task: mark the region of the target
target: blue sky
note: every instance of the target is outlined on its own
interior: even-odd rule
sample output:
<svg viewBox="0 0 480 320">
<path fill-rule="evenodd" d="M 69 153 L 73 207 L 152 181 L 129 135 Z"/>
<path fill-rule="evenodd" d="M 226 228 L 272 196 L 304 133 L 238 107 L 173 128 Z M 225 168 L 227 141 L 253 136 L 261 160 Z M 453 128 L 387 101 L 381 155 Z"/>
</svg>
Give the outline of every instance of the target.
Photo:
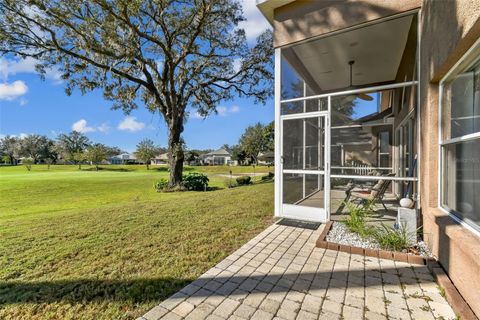
<svg viewBox="0 0 480 320">
<path fill-rule="evenodd" d="M 128 117 L 119 110 L 111 110 L 111 102 L 104 100 L 100 91 L 89 93 L 83 96 L 76 90 L 70 97 L 64 93 L 64 84 L 59 79 L 59 73 L 50 69 L 44 82 L 34 73 L 33 62 L 5 58 L 0 58 L 0 136 L 8 135 L 43 134 L 53 138 L 60 134 L 76 129 L 83 132 L 93 141 L 119 147 L 127 151 L 133 151 L 137 143 L 144 138 L 150 138 L 162 147 L 167 145 L 167 131 L 163 120 L 159 114 L 153 114 L 142 108 L 134 110 Z M 206 119 L 199 119 L 193 112 L 186 124 L 183 136 L 189 148 L 197 149 L 216 148 L 224 144 L 235 144 L 246 127 L 257 122 L 267 123 L 273 120 L 274 116 L 273 98 L 264 105 L 256 105 L 251 99 L 237 99 L 222 103 L 218 109 L 220 114 L 211 116 Z M 256 8 L 254 0 L 244 0 L 244 10 L 247 21 L 241 24 L 246 31 L 250 42 L 267 27 L 267 23 Z"/>
</svg>

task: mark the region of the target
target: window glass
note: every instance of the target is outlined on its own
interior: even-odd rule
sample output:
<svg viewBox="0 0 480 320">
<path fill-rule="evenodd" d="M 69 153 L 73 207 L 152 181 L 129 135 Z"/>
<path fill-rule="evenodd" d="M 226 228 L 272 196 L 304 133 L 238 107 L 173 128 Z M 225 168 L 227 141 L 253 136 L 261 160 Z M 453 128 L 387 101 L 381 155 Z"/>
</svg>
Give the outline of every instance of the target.
<svg viewBox="0 0 480 320">
<path fill-rule="evenodd" d="M 458 75 L 450 82 L 444 86 L 443 111 L 443 139 L 449 139 L 456 138 L 465 135 L 480 132 L 480 64 L 478 64 L 467 71 Z"/>
<path fill-rule="evenodd" d="M 444 149 L 445 162 L 443 176 L 443 205 L 450 209 L 455 211 L 460 218 L 480 226 L 480 139 L 475 140 L 446 145 Z"/>
<path fill-rule="evenodd" d="M 380 132 L 379 136 L 380 142 L 380 153 L 382 154 L 386 153 L 388 154 L 390 150 L 390 135 L 388 131 L 382 131 L 384 132 Z"/>
<path fill-rule="evenodd" d="M 480 231 L 480 136 L 467 136 L 480 132 L 480 63 L 477 57 L 477 62 L 471 67 L 459 73 L 443 84 L 442 101 L 442 133 L 443 141 L 442 146 L 443 162 L 441 203 L 443 207 L 449 210 L 457 217 Z M 461 142 L 454 138 L 462 138 Z"/>
</svg>

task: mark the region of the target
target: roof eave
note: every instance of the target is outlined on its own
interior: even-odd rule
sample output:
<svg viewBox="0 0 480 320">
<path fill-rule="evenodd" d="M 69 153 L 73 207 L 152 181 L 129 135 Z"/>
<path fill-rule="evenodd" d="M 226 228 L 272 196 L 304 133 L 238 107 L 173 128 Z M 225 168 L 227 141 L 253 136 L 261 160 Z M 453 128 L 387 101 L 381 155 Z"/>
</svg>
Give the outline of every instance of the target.
<svg viewBox="0 0 480 320">
<path fill-rule="evenodd" d="M 262 13 L 272 26 L 273 26 L 274 14 L 274 10 L 277 8 L 285 5 L 295 1 L 296 0 L 257 0 L 257 7 Z"/>
</svg>

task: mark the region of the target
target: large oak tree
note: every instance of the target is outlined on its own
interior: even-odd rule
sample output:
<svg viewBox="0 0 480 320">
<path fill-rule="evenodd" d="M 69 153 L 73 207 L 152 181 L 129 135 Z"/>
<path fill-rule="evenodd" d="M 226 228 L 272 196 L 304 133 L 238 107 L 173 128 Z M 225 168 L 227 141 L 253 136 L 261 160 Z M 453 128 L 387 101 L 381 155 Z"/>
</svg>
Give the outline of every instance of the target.
<svg viewBox="0 0 480 320">
<path fill-rule="evenodd" d="M 215 111 L 218 104 L 235 96 L 252 97 L 261 103 L 272 94 L 272 53 L 271 32 L 266 32 L 259 36 L 255 45 L 249 48 L 244 31 L 237 25 L 244 19 L 241 4 L 236 0 L 0 0 L 0 54 L 16 55 L 38 59 L 37 69 L 41 73 L 52 67 L 58 68 L 67 82 L 67 94 L 77 87 L 83 93 L 99 88 L 103 91 L 104 97 L 115 102 L 113 106 L 127 113 L 143 104 L 151 111 L 162 115 L 168 128 L 168 142 L 170 162 L 170 184 L 175 185 L 181 182 L 182 177 L 184 154 L 181 135 L 189 112 L 197 112 L 204 117 Z"/>
</svg>

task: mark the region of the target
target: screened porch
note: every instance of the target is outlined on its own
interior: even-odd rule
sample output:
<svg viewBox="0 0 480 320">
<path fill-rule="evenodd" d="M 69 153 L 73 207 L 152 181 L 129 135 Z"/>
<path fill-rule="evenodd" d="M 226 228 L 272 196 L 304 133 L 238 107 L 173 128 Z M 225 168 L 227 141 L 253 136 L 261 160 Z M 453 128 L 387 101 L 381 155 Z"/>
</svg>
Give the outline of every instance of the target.
<svg viewBox="0 0 480 320">
<path fill-rule="evenodd" d="M 277 167 L 279 179 L 277 186 L 277 202 L 280 216 L 319 221 L 340 220 L 349 213 L 349 208 L 369 203 L 374 209 L 373 222 L 393 223 L 396 219 L 400 198 L 412 199 L 412 207 L 418 206 L 417 196 L 418 120 L 417 96 L 418 92 L 417 71 L 417 13 L 411 13 L 386 19 L 347 31 L 341 32 L 281 48 L 276 50 L 277 90 L 279 97 L 277 101 Z"/>
</svg>

